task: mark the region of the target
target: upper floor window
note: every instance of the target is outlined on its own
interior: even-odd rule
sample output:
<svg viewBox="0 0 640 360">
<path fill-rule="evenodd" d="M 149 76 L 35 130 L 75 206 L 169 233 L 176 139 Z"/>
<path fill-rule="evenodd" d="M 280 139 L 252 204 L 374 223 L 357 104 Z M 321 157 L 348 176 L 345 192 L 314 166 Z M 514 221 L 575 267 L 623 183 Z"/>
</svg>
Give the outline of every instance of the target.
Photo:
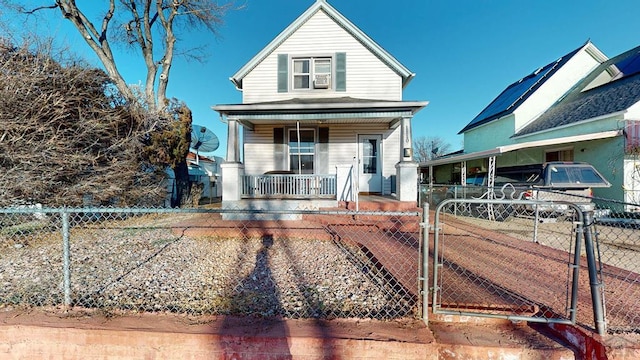
<svg viewBox="0 0 640 360">
<path fill-rule="evenodd" d="M 304 89 L 326 89 L 330 87 L 331 79 L 332 66 L 330 57 L 310 57 L 306 58 L 293 58 L 293 89 L 297 90 Z"/>
</svg>

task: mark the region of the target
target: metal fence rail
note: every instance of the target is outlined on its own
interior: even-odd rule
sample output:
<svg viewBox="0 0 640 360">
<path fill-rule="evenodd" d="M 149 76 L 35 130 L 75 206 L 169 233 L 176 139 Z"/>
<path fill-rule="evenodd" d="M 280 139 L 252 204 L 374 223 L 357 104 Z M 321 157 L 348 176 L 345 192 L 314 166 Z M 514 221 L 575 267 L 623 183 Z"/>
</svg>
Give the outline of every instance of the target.
<svg viewBox="0 0 640 360">
<path fill-rule="evenodd" d="M 247 212 L 242 210 L 198 209 L 0 209 L 0 305 L 5 306 L 72 306 L 114 312 L 124 311 L 167 312 L 194 314 L 226 314 L 260 316 L 281 316 L 293 318 L 322 318 L 345 317 L 389 319 L 420 315 L 418 282 L 420 221 L 419 213 L 359 212 L 324 212 L 298 211 L 303 221 L 222 221 L 223 213 Z M 392 256 L 399 248 L 406 252 L 402 258 Z"/>
</svg>

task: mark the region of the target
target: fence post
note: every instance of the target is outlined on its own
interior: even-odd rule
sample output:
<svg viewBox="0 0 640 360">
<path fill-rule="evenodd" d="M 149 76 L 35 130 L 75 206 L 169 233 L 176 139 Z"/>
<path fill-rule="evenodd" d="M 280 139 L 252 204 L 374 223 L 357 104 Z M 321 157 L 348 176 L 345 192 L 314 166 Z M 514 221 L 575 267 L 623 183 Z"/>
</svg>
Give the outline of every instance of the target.
<svg viewBox="0 0 640 360">
<path fill-rule="evenodd" d="M 422 222 L 420 225 L 422 229 L 422 246 L 423 250 L 422 257 L 422 311 L 423 321 L 428 325 L 428 317 L 429 283 L 429 268 L 428 264 L 429 254 L 429 202 L 425 202 L 423 206 Z"/>
<path fill-rule="evenodd" d="M 573 264 L 571 264 L 572 272 L 572 283 L 570 305 L 570 313 L 571 311 L 570 319 L 571 323 L 575 325 L 577 314 L 578 302 L 579 280 L 579 273 L 581 254 L 581 245 L 583 236 L 585 232 L 584 221 L 582 218 L 582 221 L 576 221 L 575 238 L 575 242 Z M 537 214 L 537 208 L 536 211 Z M 537 224 L 537 218 L 536 221 Z"/>
<path fill-rule="evenodd" d="M 61 213 L 62 219 L 62 225 L 63 247 L 63 276 L 64 298 L 64 303 L 65 307 L 69 307 L 71 304 L 70 274 L 70 256 L 69 233 L 69 214 L 64 208 Z"/>
<path fill-rule="evenodd" d="M 602 284 L 598 278 L 597 271 L 597 267 L 594 250 L 593 241 L 591 230 L 594 219 L 592 210 L 585 210 L 583 213 L 585 249 L 587 259 L 593 309 L 595 325 L 598 334 L 603 335 L 605 334 L 604 308 L 601 293 Z"/>
</svg>

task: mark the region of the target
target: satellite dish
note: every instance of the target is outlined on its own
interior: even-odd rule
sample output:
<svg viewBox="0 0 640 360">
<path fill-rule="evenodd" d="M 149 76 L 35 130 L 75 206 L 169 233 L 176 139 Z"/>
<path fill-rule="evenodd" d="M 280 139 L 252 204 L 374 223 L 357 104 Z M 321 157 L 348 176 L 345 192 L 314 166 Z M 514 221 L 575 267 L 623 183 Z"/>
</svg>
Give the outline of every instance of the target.
<svg viewBox="0 0 640 360">
<path fill-rule="evenodd" d="M 210 130 L 203 126 L 196 125 L 192 125 L 191 139 L 190 146 L 196 153 L 196 164 L 199 164 L 199 151 L 207 152 L 211 152 L 217 150 L 219 146 L 219 141 L 216 135 Z"/>
<path fill-rule="evenodd" d="M 206 152 L 211 152 L 217 150 L 219 146 L 219 141 L 216 135 L 210 130 L 203 126 L 196 125 L 192 125 L 191 142 L 190 147 L 197 152 L 201 151 Z"/>
</svg>

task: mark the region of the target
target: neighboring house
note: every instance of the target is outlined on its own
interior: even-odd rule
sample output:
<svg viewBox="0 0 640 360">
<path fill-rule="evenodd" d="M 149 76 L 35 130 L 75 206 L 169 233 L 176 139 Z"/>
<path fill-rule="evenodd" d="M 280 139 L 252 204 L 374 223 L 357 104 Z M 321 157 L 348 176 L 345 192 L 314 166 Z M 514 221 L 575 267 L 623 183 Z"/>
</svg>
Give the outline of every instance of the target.
<svg viewBox="0 0 640 360">
<path fill-rule="evenodd" d="M 611 188 L 595 189 L 594 195 L 632 203 L 640 203 L 640 83 L 640 46 L 610 59 L 597 49 L 590 41 L 582 46 L 510 85 L 459 132 L 464 135 L 464 152 L 422 163 L 423 172 L 430 171 L 430 178 L 437 183 L 465 183 L 465 176 L 481 171 L 491 172 L 500 167 L 541 163 L 551 161 L 582 161 L 592 163 L 612 184 Z M 625 210 L 635 210 L 634 206 Z"/>
<path fill-rule="evenodd" d="M 219 157 L 214 157 L 212 158 L 197 154 L 190 151 L 187 156 L 187 160 L 189 176 L 189 180 L 192 182 L 201 183 L 203 187 L 201 196 L 205 198 L 212 199 L 220 198 L 222 193 L 221 186 L 221 173 L 220 164 L 222 163 L 223 159 Z"/>
<path fill-rule="evenodd" d="M 335 206 L 341 201 L 354 201 L 360 192 L 394 196 L 400 201 L 417 202 L 417 164 L 412 159 L 411 120 L 415 113 L 427 105 L 426 101 L 403 101 L 403 89 L 415 75 L 324 0 L 317 1 L 229 79 L 243 95 L 243 103 L 213 106 L 228 126 L 226 163 L 222 164 L 223 182 L 223 207 L 245 207 L 271 209 Z"/>
</svg>

